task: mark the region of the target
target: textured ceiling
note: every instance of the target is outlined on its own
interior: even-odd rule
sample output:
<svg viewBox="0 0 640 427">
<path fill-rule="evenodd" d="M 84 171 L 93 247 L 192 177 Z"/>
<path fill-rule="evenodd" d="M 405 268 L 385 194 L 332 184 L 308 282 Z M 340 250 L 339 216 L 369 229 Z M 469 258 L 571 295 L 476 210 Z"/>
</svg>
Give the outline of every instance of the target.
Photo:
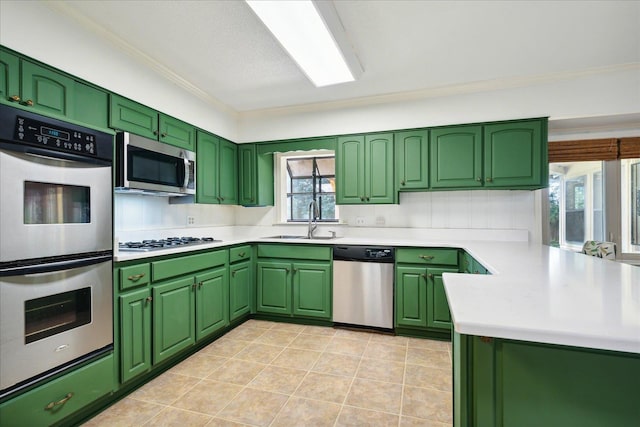
<svg viewBox="0 0 640 427">
<path fill-rule="evenodd" d="M 200 90 L 239 112 L 419 91 L 426 93 L 435 90 L 473 90 L 474 83 L 487 82 L 497 88 L 517 79 L 520 85 L 538 79 L 570 78 L 573 74 L 600 68 L 612 68 L 640 61 L 640 2 L 632 1 L 469 1 L 334 1 L 335 7 L 364 69 L 363 76 L 356 82 L 321 88 L 312 85 L 243 1 L 122 1 L 63 1 L 61 10 L 79 15 L 162 66 Z"/>
</svg>

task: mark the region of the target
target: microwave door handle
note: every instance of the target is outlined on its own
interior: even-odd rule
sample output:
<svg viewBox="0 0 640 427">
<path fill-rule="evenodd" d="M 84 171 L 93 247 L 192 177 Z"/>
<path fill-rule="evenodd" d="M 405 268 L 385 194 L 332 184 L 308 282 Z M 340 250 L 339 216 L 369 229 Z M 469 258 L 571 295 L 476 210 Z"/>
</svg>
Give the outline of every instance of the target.
<svg viewBox="0 0 640 427">
<path fill-rule="evenodd" d="M 187 156 L 183 156 L 184 166 L 184 179 L 182 187 L 186 189 L 189 183 L 190 171 L 190 165 L 189 160 L 185 157 Z"/>
</svg>

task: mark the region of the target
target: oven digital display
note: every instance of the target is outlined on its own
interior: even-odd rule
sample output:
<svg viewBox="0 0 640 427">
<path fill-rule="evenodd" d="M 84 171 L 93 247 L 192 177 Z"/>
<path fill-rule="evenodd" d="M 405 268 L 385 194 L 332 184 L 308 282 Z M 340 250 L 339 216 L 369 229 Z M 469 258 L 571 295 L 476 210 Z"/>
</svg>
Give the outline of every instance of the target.
<svg viewBox="0 0 640 427">
<path fill-rule="evenodd" d="M 70 139 L 70 133 L 63 131 L 43 126 L 40 129 L 40 131 L 41 135 L 45 136 L 49 136 L 55 138 L 61 139 L 67 141 L 71 140 Z"/>
</svg>

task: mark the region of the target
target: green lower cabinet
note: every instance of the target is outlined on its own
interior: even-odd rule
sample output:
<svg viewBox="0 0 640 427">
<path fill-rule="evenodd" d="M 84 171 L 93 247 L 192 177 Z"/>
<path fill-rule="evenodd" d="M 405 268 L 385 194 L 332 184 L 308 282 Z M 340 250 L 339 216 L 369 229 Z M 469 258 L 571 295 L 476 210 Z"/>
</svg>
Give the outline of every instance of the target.
<svg viewBox="0 0 640 427">
<path fill-rule="evenodd" d="M 4 427 L 47 426 L 59 423 L 98 399 L 111 393 L 114 389 L 114 360 L 113 353 L 101 358 L 27 392 L 15 398 L 0 404 L 0 425 Z"/>
<path fill-rule="evenodd" d="M 306 262 L 304 263 L 293 263 L 293 315 L 327 319 L 331 319 L 332 296 L 331 291 L 331 267 L 327 263 L 317 262 L 319 263 Z"/>
<path fill-rule="evenodd" d="M 543 344 L 528 342 L 462 335 L 456 333 L 453 340 L 454 368 L 454 427 L 474 426 L 481 427 L 622 427 L 637 426 L 640 419 L 640 407 L 638 403 L 640 370 L 640 355 L 636 354 Z"/>
<path fill-rule="evenodd" d="M 146 288 L 137 291 L 129 292 L 119 297 L 120 313 L 120 381 L 123 383 L 138 375 L 150 370 L 152 365 L 151 354 L 151 290 Z"/>
<path fill-rule="evenodd" d="M 260 313 L 275 314 L 291 316 L 331 319 L 331 262 L 316 262 L 312 261 L 298 262 L 291 262 L 271 260 L 257 261 L 257 304 L 256 311 Z"/>
<path fill-rule="evenodd" d="M 229 293 L 229 313 L 230 321 L 233 321 L 251 312 L 252 304 L 253 277 L 252 270 L 252 261 L 244 261 L 230 266 Z"/>
<path fill-rule="evenodd" d="M 199 340 L 225 327 L 229 324 L 228 301 L 228 290 L 229 286 L 226 266 L 196 276 L 197 289 L 196 294 L 196 340 Z"/>
<path fill-rule="evenodd" d="M 289 315 L 292 313 L 291 306 L 291 290 L 292 286 L 291 279 L 291 263 L 278 261 L 257 261 L 257 312 Z"/>
<path fill-rule="evenodd" d="M 442 278 L 443 272 L 453 272 L 457 273 L 458 269 L 441 269 L 429 268 L 427 272 L 428 281 L 427 282 L 428 313 L 427 322 L 428 327 L 444 329 L 451 329 L 451 317 Z"/>
<path fill-rule="evenodd" d="M 190 277 L 172 280 L 153 287 L 153 364 L 159 363 L 189 347 L 195 343 L 195 283 L 192 276 Z"/>
<path fill-rule="evenodd" d="M 427 328 L 427 282 L 426 269 L 423 267 L 399 266 L 396 269 L 396 326 L 405 326 L 423 328 Z"/>
</svg>

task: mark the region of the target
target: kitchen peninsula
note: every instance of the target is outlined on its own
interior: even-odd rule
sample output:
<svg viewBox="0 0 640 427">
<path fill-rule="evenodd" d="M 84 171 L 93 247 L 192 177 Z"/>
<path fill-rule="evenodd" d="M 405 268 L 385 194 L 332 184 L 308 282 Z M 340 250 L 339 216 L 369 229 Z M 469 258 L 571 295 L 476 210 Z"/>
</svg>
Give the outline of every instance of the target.
<svg viewBox="0 0 640 427">
<path fill-rule="evenodd" d="M 488 275 L 445 273 L 443 277 L 453 325 L 454 381 L 454 422 L 456 426 L 521 426 L 532 425 L 583 426 L 598 425 L 625 426 L 640 418 L 640 410 L 636 404 L 640 374 L 640 268 L 528 242 L 470 241 L 427 236 L 367 238 L 351 236 L 345 236 L 332 241 L 297 239 L 287 240 L 291 244 L 334 245 L 373 244 L 400 247 L 451 247 L 463 249 L 490 271 Z M 211 248 L 232 244 L 283 243 L 281 239 L 236 236 L 224 242 L 210 244 Z M 137 259 L 149 255 L 120 254 L 116 257 L 118 261 Z"/>
</svg>

